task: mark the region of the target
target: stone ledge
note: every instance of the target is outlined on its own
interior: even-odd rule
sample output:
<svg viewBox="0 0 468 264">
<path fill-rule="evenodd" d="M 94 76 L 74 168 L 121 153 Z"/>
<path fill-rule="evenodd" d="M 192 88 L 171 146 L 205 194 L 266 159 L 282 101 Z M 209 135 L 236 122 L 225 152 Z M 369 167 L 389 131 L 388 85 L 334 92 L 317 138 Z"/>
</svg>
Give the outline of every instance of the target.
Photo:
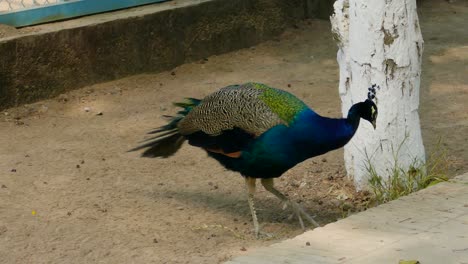
<svg viewBox="0 0 468 264">
<path fill-rule="evenodd" d="M 320 0 L 179 0 L 109 13 L 102 14 L 61 22 L 21 29 L 15 34 L 0 39 L 0 109 L 16 106 L 55 96 L 61 93 L 88 85 L 112 80 L 135 74 L 168 70 L 182 64 L 210 56 L 248 47 L 277 36 L 289 25 L 316 14 Z"/>
</svg>

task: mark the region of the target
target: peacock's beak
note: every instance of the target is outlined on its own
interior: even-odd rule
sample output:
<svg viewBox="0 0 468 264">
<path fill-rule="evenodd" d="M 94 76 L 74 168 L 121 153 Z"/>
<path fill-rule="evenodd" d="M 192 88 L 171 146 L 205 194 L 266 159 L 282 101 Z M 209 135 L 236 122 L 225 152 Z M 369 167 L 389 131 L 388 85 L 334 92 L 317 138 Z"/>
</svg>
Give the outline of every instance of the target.
<svg viewBox="0 0 468 264">
<path fill-rule="evenodd" d="M 374 129 L 376 129 L 376 120 L 374 119 L 371 123 Z"/>
</svg>

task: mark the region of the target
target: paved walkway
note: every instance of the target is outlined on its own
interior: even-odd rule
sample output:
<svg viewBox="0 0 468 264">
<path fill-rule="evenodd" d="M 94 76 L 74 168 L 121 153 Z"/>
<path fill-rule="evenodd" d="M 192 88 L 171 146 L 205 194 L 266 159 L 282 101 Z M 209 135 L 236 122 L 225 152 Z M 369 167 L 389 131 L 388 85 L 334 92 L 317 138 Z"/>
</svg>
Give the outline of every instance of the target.
<svg viewBox="0 0 468 264">
<path fill-rule="evenodd" d="M 237 257 L 227 263 L 231 264 L 250 263 L 260 264 L 265 263 L 326 263 L 397 264 L 402 260 L 416 260 L 423 264 L 468 264 L 468 172 L 448 182 L 439 184 L 413 194 L 325 226 L 305 233 L 295 238 L 264 248 L 253 250 L 246 255 Z"/>
</svg>

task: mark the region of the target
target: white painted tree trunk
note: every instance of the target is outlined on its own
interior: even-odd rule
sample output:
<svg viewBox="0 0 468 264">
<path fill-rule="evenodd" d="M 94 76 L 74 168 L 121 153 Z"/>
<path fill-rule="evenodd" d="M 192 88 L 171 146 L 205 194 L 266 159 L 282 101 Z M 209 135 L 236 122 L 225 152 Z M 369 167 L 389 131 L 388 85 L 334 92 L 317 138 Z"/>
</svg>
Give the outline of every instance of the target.
<svg viewBox="0 0 468 264">
<path fill-rule="evenodd" d="M 378 85 L 382 88 L 376 92 L 378 109 L 377 130 L 373 129 L 369 122 L 362 120 L 356 135 L 345 147 L 345 162 L 348 175 L 354 178 L 357 187 L 361 189 L 367 184 L 367 177 L 366 162 L 369 157 L 379 174 L 388 177 L 397 157 L 400 168 L 407 169 L 414 160 L 425 161 L 425 153 L 421 135 L 418 112 L 421 65 L 421 59 L 423 48 L 423 41 L 419 25 L 416 7 L 416 0 L 337 0 L 334 5 L 335 13 L 331 18 L 333 34 L 338 42 L 339 50 L 337 55 L 340 71 L 340 79 L 339 90 L 342 101 L 342 110 L 345 117 L 352 104 L 362 101 L 367 97 L 367 90 L 373 83 Z"/>
</svg>

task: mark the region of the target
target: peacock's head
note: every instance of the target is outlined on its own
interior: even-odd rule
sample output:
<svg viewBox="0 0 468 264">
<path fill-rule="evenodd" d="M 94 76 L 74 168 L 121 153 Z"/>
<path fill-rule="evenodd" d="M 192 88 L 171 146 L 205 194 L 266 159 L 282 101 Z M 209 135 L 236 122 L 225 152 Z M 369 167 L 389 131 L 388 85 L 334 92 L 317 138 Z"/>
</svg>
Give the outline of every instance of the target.
<svg viewBox="0 0 468 264">
<path fill-rule="evenodd" d="M 376 123 L 378 112 L 377 107 L 373 100 L 377 101 L 376 94 L 377 90 L 381 88 L 378 85 L 374 84 L 372 86 L 368 88 L 368 100 L 364 101 L 360 111 L 361 117 L 362 118 L 370 122 L 374 128 L 375 130 L 376 128 Z"/>
<path fill-rule="evenodd" d="M 378 112 L 377 106 L 376 105 L 372 100 L 368 99 L 363 102 L 360 108 L 360 117 L 370 122 L 374 128 L 375 130 L 376 126 L 376 123 Z"/>
<path fill-rule="evenodd" d="M 373 100 L 377 101 L 376 94 L 376 90 L 381 88 L 374 84 L 369 89 L 368 97 L 365 101 L 354 104 L 350 109 L 348 113 L 348 117 L 347 118 L 356 129 L 359 124 L 360 118 L 364 119 L 370 122 L 375 130 L 376 126 L 376 123 L 378 112 L 376 104 Z"/>
</svg>

